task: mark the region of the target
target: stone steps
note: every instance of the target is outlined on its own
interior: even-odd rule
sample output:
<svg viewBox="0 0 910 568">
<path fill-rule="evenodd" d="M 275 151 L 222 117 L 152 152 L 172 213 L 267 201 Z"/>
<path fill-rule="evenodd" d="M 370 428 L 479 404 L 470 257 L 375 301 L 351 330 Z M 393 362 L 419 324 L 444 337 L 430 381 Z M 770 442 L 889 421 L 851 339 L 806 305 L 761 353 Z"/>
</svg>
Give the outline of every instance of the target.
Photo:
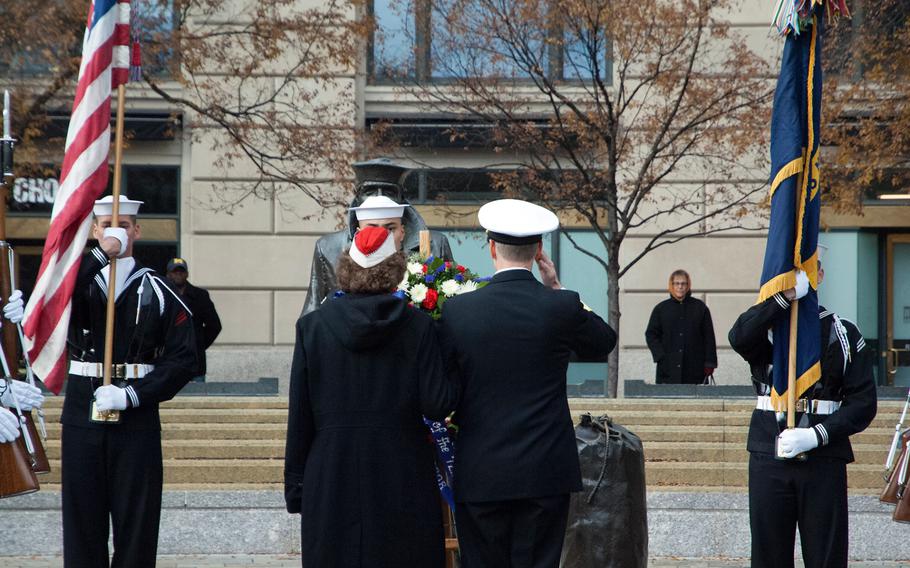
<svg viewBox="0 0 910 568">
<path fill-rule="evenodd" d="M 214 440 L 182 439 L 178 440 L 166 439 L 163 443 L 163 454 L 165 459 L 178 460 L 264 460 L 284 459 L 285 443 L 283 437 L 272 439 L 222 439 Z M 746 462 L 748 455 L 743 441 L 714 442 L 672 441 L 653 441 L 644 439 L 646 462 Z M 889 448 L 883 444 L 865 444 L 855 443 L 853 447 L 857 463 L 872 465 L 883 464 Z M 51 437 L 45 446 L 48 457 L 52 459 L 60 459 L 60 441 Z"/>
<path fill-rule="evenodd" d="M 213 397 L 182 396 L 161 406 L 165 480 L 168 489 L 281 488 L 288 403 L 286 397 Z M 697 491 L 723 490 L 740 491 L 746 488 L 748 455 L 745 444 L 753 402 L 747 399 L 570 399 L 570 407 L 575 421 L 583 413 L 606 414 L 641 437 L 645 448 L 647 482 L 649 487 L 672 490 L 689 488 Z M 883 464 L 902 405 L 901 401 L 881 401 L 877 418 L 870 428 L 852 439 L 857 462 L 848 467 L 852 492 L 874 494 L 881 489 Z M 39 478 L 46 490 L 59 487 L 60 426 L 58 422 L 62 406 L 62 397 L 50 397 L 44 406 L 49 437 L 47 449 L 53 471 Z"/>
</svg>

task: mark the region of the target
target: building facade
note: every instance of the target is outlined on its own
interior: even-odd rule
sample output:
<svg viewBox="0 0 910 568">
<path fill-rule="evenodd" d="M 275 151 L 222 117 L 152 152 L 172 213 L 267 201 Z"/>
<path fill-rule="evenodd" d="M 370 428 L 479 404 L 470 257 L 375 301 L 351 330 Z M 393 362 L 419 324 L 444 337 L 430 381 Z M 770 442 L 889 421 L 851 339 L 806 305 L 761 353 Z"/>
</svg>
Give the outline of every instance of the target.
<svg viewBox="0 0 910 568">
<path fill-rule="evenodd" d="M 209 381 L 250 381 L 262 377 L 278 377 L 284 389 L 289 372 L 295 325 L 305 298 L 316 239 L 339 227 L 339 211 L 324 211 L 305 196 L 288 191 L 266 199 L 248 198 L 228 214 L 213 206 L 212 194 L 247 183 L 256 177 L 252 165 L 239 160 L 229 167 L 219 166 L 218 130 L 199 121 L 190 110 L 168 105 L 145 85 L 135 84 L 128 87 L 127 128 L 134 134 L 124 155 L 124 194 L 146 201 L 142 216 L 143 241 L 135 255 L 161 272 L 168 258 L 181 255 L 189 264 L 190 281 L 209 290 L 223 322 L 223 332 L 208 353 Z M 438 133 L 447 126 L 380 77 L 381 62 L 370 41 L 356 67 L 338 71 L 339 99 L 354 96 L 350 120 L 363 130 L 382 120 L 411 131 L 417 143 L 400 150 L 397 157 L 416 168 L 407 184 L 408 197 L 432 227 L 447 233 L 457 261 L 484 275 L 493 271 L 474 211 L 495 193 L 485 165 L 496 160 L 490 148 L 450 144 Z M 824 261 L 827 277 L 819 295 L 822 303 L 856 322 L 881 356 L 877 368 L 880 383 L 910 384 L 910 205 L 905 191 L 892 200 L 871 193 L 863 216 L 842 216 L 825 210 L 822 223 L 828 228 L 819 240 L 830 247 Z M 736 316 L 755 301 L 766 236 L 763 232 L 733 231 L 716 236 L 693 237 L 651 252 L 621 279 L 620 384 L 627 379 L 654 380 L 654 367 L 643 336 L 653 306 L 667 297 L 667 280 L 672 269 L 683 268 L 693 276 L 693 294 L 706 302 L 712 313 L 718 346 L 719 368 L 714 376 L 719 384 L 749 384 L 748 367 L 730 350 L 726 335 Z M 49 146 L 38 168 L 22 169 L 11 189 L 7 235 L 19 254 L 19 278 L 25 291 L 33 284 L 62 160 L 62 148 Z M 607 316 L 607 279 L 603 269 L 574 248 L 565 235 L 551 235 L 544 243 L 556 263 L 564 286 L 577 290 L 592 309 Z M 782 45 L 769 31 L 765 6 L 749 6 L 729 16 L 754 50 L 774 60 Z M 606 365 L 575 365 L 570 372 L 571 384 L 603 381 Z M 575 240 L 602 252 L 595 232 L 567 218 L 564 227 Z M 629 258 L 653 236 L 653 228 L 630 234 L 624 247 Z M 394 33 L 396 21 L 384 11 L 387 2 L 375 0 L 370 7 L 379 25 Z M 60 116 L 58 126 L 64 133 L 67 116 Z M 176 82 L 165 87 L 179 93 Z M 264 75 L 263 82 L 279 80 Z"/>
</svg>

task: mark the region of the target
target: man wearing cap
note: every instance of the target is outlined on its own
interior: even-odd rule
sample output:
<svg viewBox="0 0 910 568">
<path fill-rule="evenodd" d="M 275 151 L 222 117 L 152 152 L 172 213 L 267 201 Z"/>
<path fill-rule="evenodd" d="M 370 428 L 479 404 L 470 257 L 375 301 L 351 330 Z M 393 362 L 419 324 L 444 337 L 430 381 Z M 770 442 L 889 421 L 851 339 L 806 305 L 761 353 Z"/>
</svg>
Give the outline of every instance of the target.
<svg viewBox="0 0 910 568">
<path fill-rule="evenodd" d="M 337 290 L 335 267 L 340 254 L 349 248 L 354 234 L 360 228 L 368 226 L 379 226 L 388 229 L 394 237 L 397 245 L 406 255 L 419 250 L 419 232 L 426 229 L 426 224 L 418 212 L 402 199 L 402 180 L 409 171 L 406 167 L 396 164 L 385 158 L 381 158 L 353 164 L 356 181 L 357 195 L 349 211 L 348 228 L 321 237 L 316 243 L 311 272 L 311 280 L 301 315 L 314 311 L 323 301 Z M 436 231 L 430 231 L 431 254 L 448 260 L 452 260 L 452 252 L 446 236 Z"/>
<path fill-rule="evenodd" d="M 62 416 L 62 495 L 64 560 L 65 566 L 108 566 L 108 528 L 113 523 L 114 566 L 138 568 L 155 566 L 162 490 L 162 462 L 159 403 L 171 399 L 192 376 L 196 359 L 191 313 L 166 281 L 132 257 L 133 249 L 141 234 L 136 218 L 141 202 L 121 197 L 117 227 L 110 227 L 113 199 L 109 196 L 95 202 L 92 232 L 99 245 L 82 258 L 72 299 L 68 340 L 70 363 Z M 113 385 L 102 386 L 109 265 L 116 257 L 115 315 L 113 346 Z M 97 411 L 120 410 L 120 423 L 98 423 L 90 416 L 93 400 Z"/>
<path fill-rule="evenodd" d="M 196 341 L 196 350 L 199 361 L 194 380 L 199 381 L 204 381 L 206 372 L 206 351 L 213 343 L 220 333 L 222 326 L 218 314 L 207 290 L 193 285 L 188 280 L 188 264 L 183 258 L 173 258 L 168 263 L 166 269 L 167 278 L 180 295 L 182 300 L 192 313 L 192 318 Z"/>
<path fill-rule="evenodd" d="M 551 211 L 527 202 L 507 199 L 485 204 L 478 213 L 479 223 L 487 230 L 491 257 L 497 271 L 488 285 L 476 291 L 447 299 L 440 322 L 443 344 L 449 347 L 449 366 L 461 381 L 461 399 L 455 413 L 459 427 L 455 478 L 456 520 L 464 568 L 506 567 L 558 567 L 567 520 L 570 492 L 582 490 L 575 436 L 566 396 L 566 371 L 573 352 L 582 360 L 604 360 L 616 344 L 616 333 L 598 316 L 584 307 L 578 294 L 561 288 L 554 266 L 542 250 L 542 235 L 558 228 L 558 219 Z M 543 284 L 530 271 L 536 260 Z"/>
<path fill-rule="evenodd" d="M 772 373 L 788 371 L 770 368 L 774 357 L 769 328 L 784 317 L 789 322 L 791 302 L 808 294 L 809 280 L 805 272 L 797 271 L 796 287 L 778 293 L 741 314 L 729 332 L 730 345 L 750 364 L 752 380 L 758 396 L 748 432 L 750 525 L 752 537 L 752 566 L 756 568 L 785 568 L 794 566 L 794 544 L 797 527 L 800 534 L 804 563 L 807 568 L 846 567 L 848 554 L 848 513 L 846 465 L 854 460 L 849 437 L 864 430 L 876 416 L 877 400 L 872 368 L 874 356 L 856 325 L 819 305 L 821 336 L 821 376 L 797 401 L 797 428 L 786 429 L 786 410 L 774 407 L 771 397 Z M 818 262 L 818 284 L 824 280 L 824 270 Z"/>
</svg>

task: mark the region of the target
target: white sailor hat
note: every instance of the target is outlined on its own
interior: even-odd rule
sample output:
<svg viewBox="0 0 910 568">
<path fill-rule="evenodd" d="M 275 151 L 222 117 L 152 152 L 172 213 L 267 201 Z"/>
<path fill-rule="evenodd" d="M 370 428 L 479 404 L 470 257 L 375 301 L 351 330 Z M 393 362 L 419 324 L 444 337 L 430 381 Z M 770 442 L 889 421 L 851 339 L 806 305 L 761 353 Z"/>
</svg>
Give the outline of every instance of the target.
<svg viewBox="0 0 910 568">
<path fill-rule="evenodd" d="M 349 254 L 352 260 L 363 268 L 370 268 L 379 264 L 397 252 L 395 241 L 390 232 L 383 227 L 370 226 L 359 230 L 355 235 Z"/>
<path fill-rule="evenodd" d="M 559 220 L 553 212 L 541 206 L 525 201 L 513 199 L 501 199 L 484 204 L 478 212 L 478 219 L 481 226 L 487 230 L 488 239 L 505 244 L 520 245 L 541 242 L 543 234 L 551 232 L 557 229 L 559 225 Z"/>
<path fill-rule="evenodd" d="M 391 218 L 399 218 L 403 216 L 404 210 L 408 205 L 398 203 L 386 196 L 379 195 L 367 197 L 359 206 L 350 208 L 350 211 L 354 211 L 358 221 Z"/>
<path fill-rule="evenodd" d="M 139 208 L 145 202 L 141 201 L 131 200 L 121 193 L 119 201 L 119 215 L 128 216 L 133 216 L 137 215 Z M 111 216 L 113 207 L 113 196 L 108 195 L 94 202 L 93 212 L 95 216 Z"/>
</svg>

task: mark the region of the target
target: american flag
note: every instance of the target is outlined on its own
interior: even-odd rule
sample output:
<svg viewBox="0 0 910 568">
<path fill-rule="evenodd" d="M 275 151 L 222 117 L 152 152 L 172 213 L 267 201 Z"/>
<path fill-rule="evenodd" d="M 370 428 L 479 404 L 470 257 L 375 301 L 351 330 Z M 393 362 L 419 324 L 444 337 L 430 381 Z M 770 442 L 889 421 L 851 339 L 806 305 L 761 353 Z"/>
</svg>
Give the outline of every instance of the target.
<svg viewBox="0 0 910 568">
<path fill-rule="evenodd" d="M 109 175 L 108 162 L 110 143 L 111 93 L 119 86 L 129 79 L 130 0 L 92 0 L 83 42 L 82 58 L 67 136 L 59 189 L 56 196 L 37 281 L 26 308 L 24 321 L 25 343 L 35 373 L 52 392 L 59 393 L 68 371 L 66 342 L 71 309 L 71 300 L 82 255 L 90 230 L 93 203 L 106 189 Z"/>
</svg>

